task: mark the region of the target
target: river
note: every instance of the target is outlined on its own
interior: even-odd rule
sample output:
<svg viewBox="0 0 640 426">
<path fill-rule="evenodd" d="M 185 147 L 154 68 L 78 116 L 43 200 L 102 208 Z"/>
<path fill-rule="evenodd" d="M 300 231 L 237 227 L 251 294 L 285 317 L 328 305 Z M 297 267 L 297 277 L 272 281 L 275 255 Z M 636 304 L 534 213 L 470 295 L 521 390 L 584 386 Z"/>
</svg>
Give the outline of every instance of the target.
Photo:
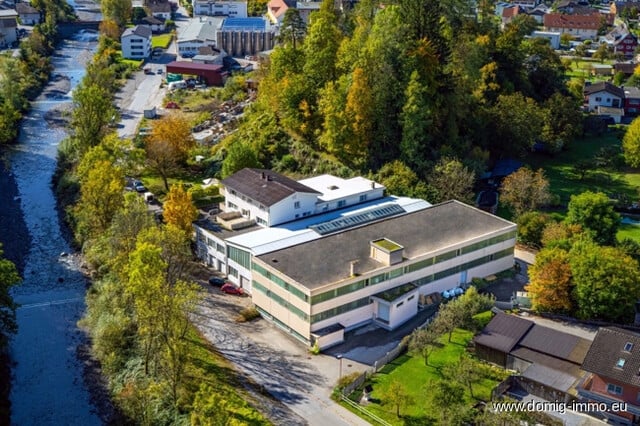
<svg viewBox="0 0 640 426">
<path fill-rule="evenodd" d="M 87 387 L 83 374 L 84 364 L 78 356 L 80 345 L 86 342 L 86 338 L 76 324 L 85 309 L 84 296 L 88 283 L 73 260 L 74 256 L 60 255 L 72 252 L 65 229 L 59 217 L 51 184 L 51 178 L 56 166 L 57 145 L 66 135 L 64 129 L 48 124 L 44 117 L 49 112 L 70 107 L 71 92 L 85 74 L 85 65 L 91 57 L 97 45 L 95 35 L 79 34 L 72 40 L 63 41 L 52 58 L 54 69 L 52 81 L 36 101 L 21 123 L 19 143 L 6 154 L 10 187 L 6 189 L 13 194 L 9 202 L 0 204 L 0 218 L 19 224 L 23 222 L 26 233 L 10 229 L 1 239 L 5 240 L 6 250 L 23 268 L 23 283 L 12 291 L 15 300 L 21 305 L 17 312 L 19 330 L 10 343 L 10 355 L 12 359 L 11 422 L 16 425 L 89 425 L 102 423 Z"/>
</svg>

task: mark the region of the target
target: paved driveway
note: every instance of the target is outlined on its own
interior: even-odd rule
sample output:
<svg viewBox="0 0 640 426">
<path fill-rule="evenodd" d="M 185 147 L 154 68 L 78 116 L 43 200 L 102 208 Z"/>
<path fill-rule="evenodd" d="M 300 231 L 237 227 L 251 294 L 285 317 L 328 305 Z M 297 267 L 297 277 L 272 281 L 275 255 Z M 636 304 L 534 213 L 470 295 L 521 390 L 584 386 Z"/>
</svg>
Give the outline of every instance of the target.
<svg viewBox="0 0 640 426">
<path fill-rule="evenodd" d="M 330 395 L 340 373 L 340 363 L 335 357 L 326 355 L 312 356 L 304 345 L 264 319 L 260 319 L 247 323 L 237 323 L 235 319 L 242 307 L 250 305 L 250 299 L 224 294 L 217 288 L 206 286 L 207 294 L 200 306 L 198 314 L 193 316 L 194 323 L 211 343 L 233 364 L 244 379 L 245 386 L 253 397 L 253 403 L 277 425 L 307 425 L 328 426 L 365 425 L 369 424 L 331 400 Z M 365 371 L 366 366 L 348 359 L 343 359 L 342 374 Z"/>
</svg>

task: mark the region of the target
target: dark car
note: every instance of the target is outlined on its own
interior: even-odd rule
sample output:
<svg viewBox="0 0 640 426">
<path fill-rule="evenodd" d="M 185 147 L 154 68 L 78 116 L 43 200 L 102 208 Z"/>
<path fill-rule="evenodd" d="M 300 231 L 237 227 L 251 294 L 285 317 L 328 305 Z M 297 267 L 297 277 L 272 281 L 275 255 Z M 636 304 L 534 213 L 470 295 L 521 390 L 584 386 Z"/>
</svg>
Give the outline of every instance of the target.
<svg viewBox="0 0 640 426">
<path fill-rule="evenodd" d="M 147 191 L 146 186 L 145 188 L 144 184 L 140 181 L 137 180 L 133 182 L 133 187 L 137 192 L 142 193 Z"/>
<path fill-rule="evenodd" d="M 227 282 L 224 278 L 212 276 L 213 277 L 210 277 L 208 281 L 210 285 L 214 286 L 221 287 Z"/>
<path fill-rule="evenodd" d="M 231 283 L 226 283 L 220 288 L 222 292 L 229 294 L 238 295 L 242 295 L 244 294 L 242 288 L 238 287 L 235 285 Z"/>
</svg>

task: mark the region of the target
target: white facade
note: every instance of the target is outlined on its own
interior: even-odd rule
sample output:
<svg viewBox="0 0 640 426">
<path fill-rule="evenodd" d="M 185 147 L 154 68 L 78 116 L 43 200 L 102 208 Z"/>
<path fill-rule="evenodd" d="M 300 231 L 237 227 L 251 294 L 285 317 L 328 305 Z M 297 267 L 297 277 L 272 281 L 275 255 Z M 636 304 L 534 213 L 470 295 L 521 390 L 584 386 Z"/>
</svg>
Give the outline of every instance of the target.
<svg viewBox="0 0 640 426">
<path fill-rule="evenodd" d="M 247 18 L 247 3 L 244 1 L 222 0 L 193 0 L 192 4 L 194 13 L 194 16 L 202 15 L 211 16 L 227 16 L 233 18 Z"/>
<path fill-rule="evenodd" d="M 200 47 L 210 46 L 215 48 L 217 45 L 216 37 L 217 33 L 223 22 L 223 18 L 206 18 L 200 17 L 200 20 L 192 20 L 187 28 L 178 35 L 177 44 L 178 52 L 180 56 L 194 57 L 197 54 Z"/>
<path fill-rule="evenodd" d="M 615 95 L 607 91 L 602 91 L 598 92 L 589 94 L 587 102 L 588 110 L 591 111 L 596 111 L 600 106 L 604 107 L 621 108 L 624 106 L 624 102 L 622 98 Z"/>
<path fill-rule="evenodd" d="M 7 9 L 9 10 L 0 10 L 0 47 L 8 47 L 17 42 L 17 23 L 16 18 L 18 17 L 18 13 L 14 10 Z"/>
<path fill-rule="evenodd" d="M 141 59 L 148 58 L 151 53 L 151 41 L 152 33 L 149 27 L 139 25 L 133 28 L 130 28 L 125 31 L 121 37 L 121 42 L 122 56 L 126 59 Z"/>
<path fill-rule="evenodd" d="M 544 38 L 549 40 L 550 46 L 554 49 L 559 49 L 560 45 L 560 39 L 561 33 L 557 32 L 538 31 L 534 31 L 531 35 L 532 38 Z"/>
</svg>

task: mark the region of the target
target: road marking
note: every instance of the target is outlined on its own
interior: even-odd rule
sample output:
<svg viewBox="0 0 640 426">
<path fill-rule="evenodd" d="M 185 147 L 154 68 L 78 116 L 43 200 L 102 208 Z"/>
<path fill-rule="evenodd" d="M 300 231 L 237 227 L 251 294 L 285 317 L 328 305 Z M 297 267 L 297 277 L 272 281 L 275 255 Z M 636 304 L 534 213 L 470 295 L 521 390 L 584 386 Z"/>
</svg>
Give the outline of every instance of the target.
<svg viewBox="0 0 640 426">
<path fill-rule="evenodd" d="M 43 302 L 28 304 L 19 306 L 18 309 L 28 309 L 47 306 L 59 305 L 83 301 L 84 299 L 80 297 L 76 298 L 68 299 L 54 300 L 56 301 Z"/>
</svg>

